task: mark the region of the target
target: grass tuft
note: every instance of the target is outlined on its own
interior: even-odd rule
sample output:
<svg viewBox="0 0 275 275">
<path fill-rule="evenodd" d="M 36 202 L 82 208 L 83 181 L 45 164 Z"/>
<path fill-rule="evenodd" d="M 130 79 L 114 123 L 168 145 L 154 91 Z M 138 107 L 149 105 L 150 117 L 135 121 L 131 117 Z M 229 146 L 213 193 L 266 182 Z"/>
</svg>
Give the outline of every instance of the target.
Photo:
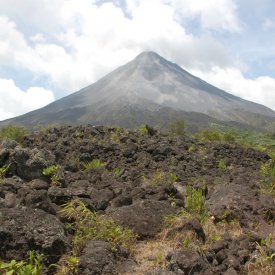
<svg viewBox="0 0 275 275">
<path fill-rule="evenodd" d="M 106 164 L 99 159 L 93 159 L 92 161 L 84 163 L 84 166 L 85 170 L 89 170 L 96 169 L 106 166 L 104 165 Z"/>
<path fill-rule="evenodd" d="M 125 229 L 120 226 L 116 224 L 114 220 L 105 216 L 99 216 L 94 212 L 90 211 L 84 204 L 83 202 L 77 199 L 64 204 L 61 213 L 68 218 L 74 220 L 72 224 L 72 228 L 74 229 L 75 233 L 72 241 L 74 254 L 79 253 L 85 243 L 90 240 L 102 240 L 110 243 L 115 250 L 119 246 L 129 250 L 135 242 L 137 237 L 131 229 Z"/>
</svg>

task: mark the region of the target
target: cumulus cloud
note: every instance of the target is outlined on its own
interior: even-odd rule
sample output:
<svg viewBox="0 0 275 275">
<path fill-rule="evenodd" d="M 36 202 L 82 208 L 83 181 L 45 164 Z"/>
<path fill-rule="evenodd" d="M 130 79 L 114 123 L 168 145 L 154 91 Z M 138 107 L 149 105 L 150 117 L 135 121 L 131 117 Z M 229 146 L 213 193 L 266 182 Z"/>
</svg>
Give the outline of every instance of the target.
<svg viewBox="0 0 275 275">
<path fill-rule="evenodd" d="M 207 29 L 220 30 L 234 32 L 241 32 L 241 24 L 238 18 L 237 13 L 237 9 L 236 5 L 233 0 L 210 0 L 206 1 L 196 0 L 171 0 L 171 2 L 178 11 L 185 17 L 195 16 L 199 16 L 203 28 Z"/>
<path fill-rule="evenodd" d="M 127 17 L 121 9 L 112 3 L 105 3 L 99 6 L 88 0 L 77 1 L 71 0 L 63 1 L 59 0 L 54 5 L 51 0 L 43 1 L 38 7 L 33 0 L 28 0 L 26 4 L 29 8 L 33 7 L 40 14 L 41 22 L 37 25 L 36 32 L 27 37 L 11 19 L 6 17 L 0 17 L 0 63 L 9 66 L 20 66 L 38 75 L 47 75 L 55 87 L 69 93 L 88 85 L 118 66 L 132 59 L 143 50 L 153 50 L 187 67 L 191 64 L 195 67 L 208 67 L 214 64 L 222 66 L 230 62 L 224 49 L 217 41 L 208 36 L 196 37 L 191 34 L 187 34 L 183 25 L 175 19 L 174 3 L 167 4 L 162 1 L 128 1 L 131 17 Z M 62 22 L 54 33 L 50 25 L 45 34 L 45 18 L 50 16 L 51 9 L 45 8 L 45 14 L 41 13 L 42 6 L 47 4 L 55 7 L 55 16 L 49 20 Z M 39 18 L 30 16 L 25 19 L 30 24 Z M 2 1 L 4 10 L 11 6 Z M 16 18 L 15 13 L 10 11 L 11 18 Z M 53 35 L 56 40 L 49 41 Z M 21 11 L 24 15 L 26 7 Z"/>
<path fill-rule="evenodd" d="M 265 105 L 270 108 L 275 109 L 275 79 L 270 77 L 264 76 L 258 77 L 253 79 L 245 78 L 239 70 L 235 68 L 228 68 L 224 69 L 217 67 L 215 67 L 207 72 L 204 71 L 194 70 L 192 72 L 201 78 L 205 80 L 213 85 L 231 93 L 242 98 Z"/>
<path fill-rule="evenodd" d="M 0 120 L 3 120 L 12 117 L 20 115 L 24 113 L 44 106 L 48 104 L 54 100 L 54 96 L 52 91 L 39 87 L 31 87 L 24 91 L 17 87 L 13 80 L 9 79 L 0 79 L 0 99 L 1 97 L 0 106 Z"/>
<path fill-rule="evenodd" d="M 275 19 L 265 18 L 264 22 L 263 23 L 263 29 L 266 31 L 270 30 L 274 30 L 275 28 Z"/>
<path fill-rule="evenodd" d="M 113 1 L 103 1 L 81 0 L 27 0 L 23 1 L 15 0 L 0 0 L 1 11 L 0 18 L 0 66 L 26 70 L 32 74 L 35 79 L 48 78 L 52 88 L 68 94 L 90 84 L 117 67 L 129 61 L 142 51 L 147 50 L 155 51 L 167 58 L 189 70 L 197 71 L 202 77 L 224 89 L 250 99 L 256 99 L 260 102 L 267 104 L 266 100 L 272 100 L 271 92 L 264 94 L 264 87 L 275 79 L 246 79 L 241 72 L 241 67 L 236 59 L 231 56 L 224 45 L 211 35 L 211 31 L 221 33 L 226 32 L 233 33 L 242 31 L 242 24 L 238 18 L 236 5 L 234 0 L 210 0 L 206 1 L 196 0 L 130 0 L 120 1 L 125 5 L 118 5 Z M 205 35 L 199 33 L 193 34 L 186 30 L 186 23 L 193 19 L 198 21 Z M 18 88 L 25 99 L 29 95 L 35 96 L 29 90 L 23 91 L 10 80 L 14 90 Z M 7 117 L 10 109 L 4 108 L 4 104 L 0 102 L 0 116 Z M 39 90 L 35 88 L 36 94 L 48 94 L 48 103 L 53 99 L 49 93 L 45 93 L 46 89 Z M 12 100 L 14 98 L 1 88 L 1 97 Z M 23 102 L 20 106 L 22 113 L 32 109 Z M 252 88 L 246 83 L 257 83 L 258 90 Z M 234 85 L 229 81 L 225 79 L 235 80 Z M 266 22 L 265 26 L 271 26 L 271 22 Z M 10 79 L 16 79 L 16 75 L 11 75 Z M 17 106 L 19 102 L 15 100 Z"/>
</svg>

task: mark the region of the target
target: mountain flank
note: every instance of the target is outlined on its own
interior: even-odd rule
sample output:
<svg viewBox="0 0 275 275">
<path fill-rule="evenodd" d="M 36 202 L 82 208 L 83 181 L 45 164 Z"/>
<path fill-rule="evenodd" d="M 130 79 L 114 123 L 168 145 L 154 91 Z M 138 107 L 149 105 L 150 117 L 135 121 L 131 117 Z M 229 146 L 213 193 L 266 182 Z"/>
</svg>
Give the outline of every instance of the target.
<svg viewBox="0 0 275 275">
<path fill-rule="evenodd" d="M 174 120 L 178 118 L 185 118 L 192 132 L 207 127 L 213 123 L 224 125 L 230 124 L 244 128 L 251 128 L 270 130 L 274 128 L 275 112 L 265 106 L 248 101 L 232 95 L 192 75 L 177 65 L 152 52 L 143 52 L 130 62 L 120 67 L 93 84 L 75 93 L 54 102 L 40 109 L 18 117 L 1 122 L 0 126 L 11 124 L 21 124 L 28 127 L 32 127 L 36 125 L 59 124 L 78 124 L 111 125 L 134 128 L 144 123 L 165 128 Z"/>
</svg>

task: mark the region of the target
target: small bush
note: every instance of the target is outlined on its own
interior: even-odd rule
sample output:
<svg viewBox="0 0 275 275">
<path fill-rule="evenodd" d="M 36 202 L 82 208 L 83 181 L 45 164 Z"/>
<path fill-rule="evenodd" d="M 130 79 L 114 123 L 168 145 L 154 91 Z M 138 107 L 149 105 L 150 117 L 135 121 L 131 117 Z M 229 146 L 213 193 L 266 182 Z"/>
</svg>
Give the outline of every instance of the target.
<svg viewBox="0 0 275 275">
<path fill-rule="evenodd" d="M 139 132 L 143 135 L 148 135 L 148 126 L 144 124 L 142 124 L 139 129 Z"/>
<path fill-rule="evenodd" d="M 173 135 L 184 135 L 185 131 L 185 123 L 183 119 L 177 119 L 176 121 L 170 124 L 169 129 L 169 133 Z"/>
<path fill-rule="evenodd" d="M 264 193 L 269 193 L 275 196 L 275 161 L 272 159 L 262 165 L 260 169 L 263 179 L 261 185 L 261 191 Z"/>
<path fill-rule="evenodd" d="M 218 164 L 218 166 L 219 170 L 226 171 L 227 170 L 227 166 L 224 159 L 221 159 Z"/>
<path fill-rule="evenodd" d="M 74 200 L 64 204 L 61 213 L 67 217 L 74 220 L 74 222 L 72 225 L 75 231 L 72 242 L 73 242 L 73 249 L 76 254 L 81 250 L 86 241 L 91 240 L 101 240 L 106 241 L 110 243 L 115 250 L 119 246 L 129 249 L 132 244 L 136 241 L 136 236 L 131 229 L 124 229 L 116 224 L 114 220 L 105 216 L 99 216 L 94 212 L 92 212 L 88 209 L 86 207 L 82 201 L 78 200 Z"/>
<path fill-rule="evenodd" d="M 187 197 L 186 198 L 186 207 L 188 211 L 188 212 L 196 214 L 203 215 L 206 213 L 205 204 L 205 199 L 202 188 L 196 189 L 189 185 L 187 185 L 186 188 Z"/>
<path fill-rule="evenodd" d="M 174 173 L 170 173 L 170 179 L 173 184 L 175 182 L 178 181 L 178 176 Z"/>
<path fill-rule="evenodd" d="M 0 272 L 1 274 L 12 275 L 41 275 L 42 273 L 42 255 L 35 254 L 37 253 L 33 251 L 29 251 L 29 257 L 27 262 L 23 261 L 18 262 L 14 260 L 12 260 L 8 263 L 0 261 Z"/>
<path fill-rule="evenodd" d="M 0 140 L 5 138 L 14 140 L 20 143 L 21 142 L 22 142 L 24 137 L 28 132 L 28 131 L 25 127 L 17 125 L 10 125 L 5 127 L 4 126 L 1 130 L 0 128 Z"/>
<path fill-rule="evenodd" d="M 43 175 L 50 177 L 51 181 L 54 182 L 58 182 L 60 181 L 60 177 L 58 176 L 59 166 L 55 165 L 50 165 L 52 166 L 49 166 L 43 169 L 42 174 L 43 172 Z"/>
<path fill-rule="evenodd" d="M 216 130 L 204 130 L 194 135 L 194 137 L 200 140 L 204 141 L 208 141 L 213 142 L 213 141 L 224 142 L 235 142 L 235 136 L 233 132 L 224 132 Z"/>
<path fill-rule="evenodd" d="M 114 179 L 118 179 L 121 175 L 122 174 L 122 170 L 120 168 L 116 168 L 112 170 L 113 176 Z"/>
</svg>

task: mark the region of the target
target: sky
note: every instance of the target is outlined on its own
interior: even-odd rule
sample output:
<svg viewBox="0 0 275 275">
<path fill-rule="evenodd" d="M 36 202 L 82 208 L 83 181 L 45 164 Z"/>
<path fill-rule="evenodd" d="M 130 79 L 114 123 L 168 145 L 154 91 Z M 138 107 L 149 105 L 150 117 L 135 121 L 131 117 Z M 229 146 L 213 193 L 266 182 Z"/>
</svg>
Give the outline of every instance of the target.
<svg viewBox="0 0 275 275">
<path fill-rule="evenodd" d="M 104 0 L 0 0 L 0 120 L 16 116 L 44 106 L 56 100 L 93 83 L 114 69 L 130 61 L 142 51 L 154 51 L 193 74 L 214 85 L 237 96 L 265 105 L 275 110 L 275 2 L 271 0 L 119 0 L 112 1 Z"/>
</svg>

